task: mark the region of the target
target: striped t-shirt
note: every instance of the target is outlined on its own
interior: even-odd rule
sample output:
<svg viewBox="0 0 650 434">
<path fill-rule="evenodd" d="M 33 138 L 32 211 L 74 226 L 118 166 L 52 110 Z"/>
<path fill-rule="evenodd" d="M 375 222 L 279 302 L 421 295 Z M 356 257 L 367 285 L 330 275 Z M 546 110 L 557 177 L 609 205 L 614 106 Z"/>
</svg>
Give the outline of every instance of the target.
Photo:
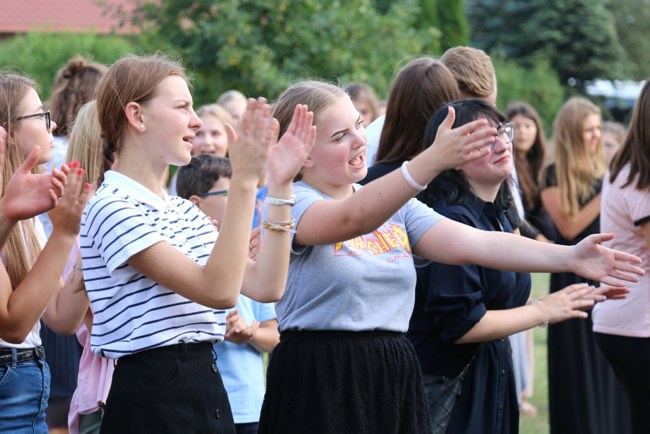
<svg viewBox="0 0 650 434">
<path fill-rule="evenodd" d="M 128 264 L 130 257 L 159 242 L 167 242 L 197 263 L 205 265 L 216 240 L 217 232 L 210 220 L 190 202 L 178 197 L 165 195 L 164 199 L 133 180 L 117 172 L 108 171 L 102 184 L 84 210 L 80 233 L 84 280 L 94 316 L 91 340 L 91 348 L 95 354 L 111 358 L 117 358 L 140 351 L 179 343 L 223 340 L 225 329 L 225 312 L 202 306 L 154 282 Z M 160 267 L 175 267 L 170 262 Z"/>
</svg>

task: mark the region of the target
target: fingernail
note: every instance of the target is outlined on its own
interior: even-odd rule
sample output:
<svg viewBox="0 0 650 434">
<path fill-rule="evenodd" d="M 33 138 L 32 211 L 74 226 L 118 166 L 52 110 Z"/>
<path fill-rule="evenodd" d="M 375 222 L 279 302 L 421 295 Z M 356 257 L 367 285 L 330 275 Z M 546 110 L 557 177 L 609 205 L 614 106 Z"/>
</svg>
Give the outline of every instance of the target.
<svg viewBox="0 0 650 434">
<path fill-rule="evenodd" d="M 91 184 L 89 183 L 85 183 L 84 187 L 85 189 L 89 189 L 91 186 Z"/>
<path fill-rule="evenodd" d="M 79 166 L 79 162 L 78 161 L 75 161 L 68 163 L 68 165 L 70 168 L 74 168 Z"/>
<path fill-rule="evenodd" d="M 77 172 L 79 176 L 83 175 L 85 172 L 85 170 L 80 168 Z"/>
</svg>

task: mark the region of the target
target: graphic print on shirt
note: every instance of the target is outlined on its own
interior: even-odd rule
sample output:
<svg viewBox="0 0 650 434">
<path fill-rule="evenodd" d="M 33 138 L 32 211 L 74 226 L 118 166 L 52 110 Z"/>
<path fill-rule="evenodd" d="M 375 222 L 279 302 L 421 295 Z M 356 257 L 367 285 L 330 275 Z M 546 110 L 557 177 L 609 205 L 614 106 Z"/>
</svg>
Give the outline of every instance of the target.
<svg viewBox="0 0 650 434">
<path fill-rule="evenodd" d="M 391 263 L 401 258 L 411 258 L 411 250 L 408 235 L 402 226 L 394 224 L 383 225 L 383 226 L 369 234 L 365 234 L 343 242 L 339 242 L 334 245 L 334 256 L 360 256 L 365 253 L 375 256 L 394 252 L 396 256 L 390 256 L 387 262 Z"/>
</svg>

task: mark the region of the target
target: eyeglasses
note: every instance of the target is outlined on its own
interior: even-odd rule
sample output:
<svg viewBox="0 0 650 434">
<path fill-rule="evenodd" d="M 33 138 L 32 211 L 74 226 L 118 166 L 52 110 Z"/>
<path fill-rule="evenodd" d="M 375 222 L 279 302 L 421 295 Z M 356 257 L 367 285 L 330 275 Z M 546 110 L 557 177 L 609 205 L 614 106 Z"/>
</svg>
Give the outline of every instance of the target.
<svg viewBox="0 0 650 434">
<path fill-rule="evenodd" d="M 46 127 L 49 132 L 51 125 L 51 117 L 50 112 L 49 110 L 44 112 L 21 116 L 15 118 L 14 121 L 17 121 L 35 117 L 42 117 L 44 118 Z"/>
<path fill-rule="evenodd" d="M 497 130 L 497 134 L 494 137 L 494 141 L 488 146 L 491 151 L 495 146 L 497 137 L 501 139 L 505 143 L 511 143 L 514 138 L 515 131 L 514 124 L 515 123 L 510 122 L 501 125 Z"/>
<path fill-rule="evenodd" d="M 227 189 L 223 190 L 220 190 L 216 191 L 197 194 L 197 196 L 202 197 L 212 196 L 216 196 L 221 197 L 221 196 L 225 197 L 229 196 L 228 195 L 229 190 Z"/>
</svg>

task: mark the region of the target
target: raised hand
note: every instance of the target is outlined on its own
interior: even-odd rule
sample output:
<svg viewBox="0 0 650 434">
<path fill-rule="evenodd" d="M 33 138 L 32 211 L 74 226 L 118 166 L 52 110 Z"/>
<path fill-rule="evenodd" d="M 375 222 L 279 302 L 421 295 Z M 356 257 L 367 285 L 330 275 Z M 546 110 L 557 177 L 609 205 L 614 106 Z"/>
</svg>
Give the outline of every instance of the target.
<svg viewBox="0 0 650 434">
<path fill-rule="evenodd" d="M 60 170 L 56 169 L 51 173 L 45 174 L 35 174 L 31 171 L 37 164 L 41 152 L 40 147 L 34 147 L 23 163 L 12 175 L 6 187 L 0 200 L 0 215 L 12 222 L 33 217 L 48 211 L 56 205 L 58 199 L 63 193 L 66 178 L 66 174 L 69 170 L 68 166 L 64 164 Z M 0 167 L 4 167 L 6 155 L 6 131 L 0 126 Z"/>
<path fill-rule="evenodd" d="M 314 144 L 316 135 L 316 126 L 313 125 L 313 113 L 309 111 L 306 105 L 298 104 L 295 108 L 293 117 L 285 133 L 277 143 L 271 145 L 269 152 L 268 165 L 268 176 L 269 180 L 280 184 L 291 182 L 299 171 L 310 152 Z"/>
<path fill-rule="evenodd" d="M 89 184 L 84 184 L 83 179 L 84 169 L 78 168 L 78 163 L 70 163 L 73 167 L 67 175 L 65 191 L 55 207 L 48 214 L 53 226 L 53 232 L 58 231 L 66 234 L 75 236 L 79 233 L 81 216 L 85 205 L 94 193 L 94 188 Z"/>
<path fill-rule="evenodd" d="M 455 119 L 455 111 L 453 107 L 449 107 L 448 115 L 438 128 L 435 140 L 429 148 L 428 152 L 430 157 L 434 158 L 433 162 L 440 171 L 458 167 L 468 162 L 485 155 L 489 150 L 488 145 L 492 143 L 496 134 L 496 128 L 490 125 L 486 119 L 479 119 L 468 123 L 456 128 L 452 129 Z"/>
<path fill-rule="evenodd" d="M 630 254 L 602 246 L 601 243 L 611 240 L 615 236 L 612 234 L 595 234 L 586 238 L 573 247 L 574 251 L 569 264 L 571 270 L 575 273 L 586 278 L 597 281 L 615 287 L 624 287 L 624 281 L 634 282 L 638 281 L 637 275 L 645 275 L 644 270 L 634 265 L 642 263 L 639 258 Z"/>
<path fill-rule="evenodd" d="M 236 132 L 231 126 L 227 125 L 226 130 L 229 142 L 229 155 L 233 168 L 233 176 L 251 176 L 259 181 L 264 175 L 270 145 L 277 139 L 279 127 L 276 120 L 271 115 L 271 108 L 264 98 L 249 99 L 238 131 Z"/>
</svg>

